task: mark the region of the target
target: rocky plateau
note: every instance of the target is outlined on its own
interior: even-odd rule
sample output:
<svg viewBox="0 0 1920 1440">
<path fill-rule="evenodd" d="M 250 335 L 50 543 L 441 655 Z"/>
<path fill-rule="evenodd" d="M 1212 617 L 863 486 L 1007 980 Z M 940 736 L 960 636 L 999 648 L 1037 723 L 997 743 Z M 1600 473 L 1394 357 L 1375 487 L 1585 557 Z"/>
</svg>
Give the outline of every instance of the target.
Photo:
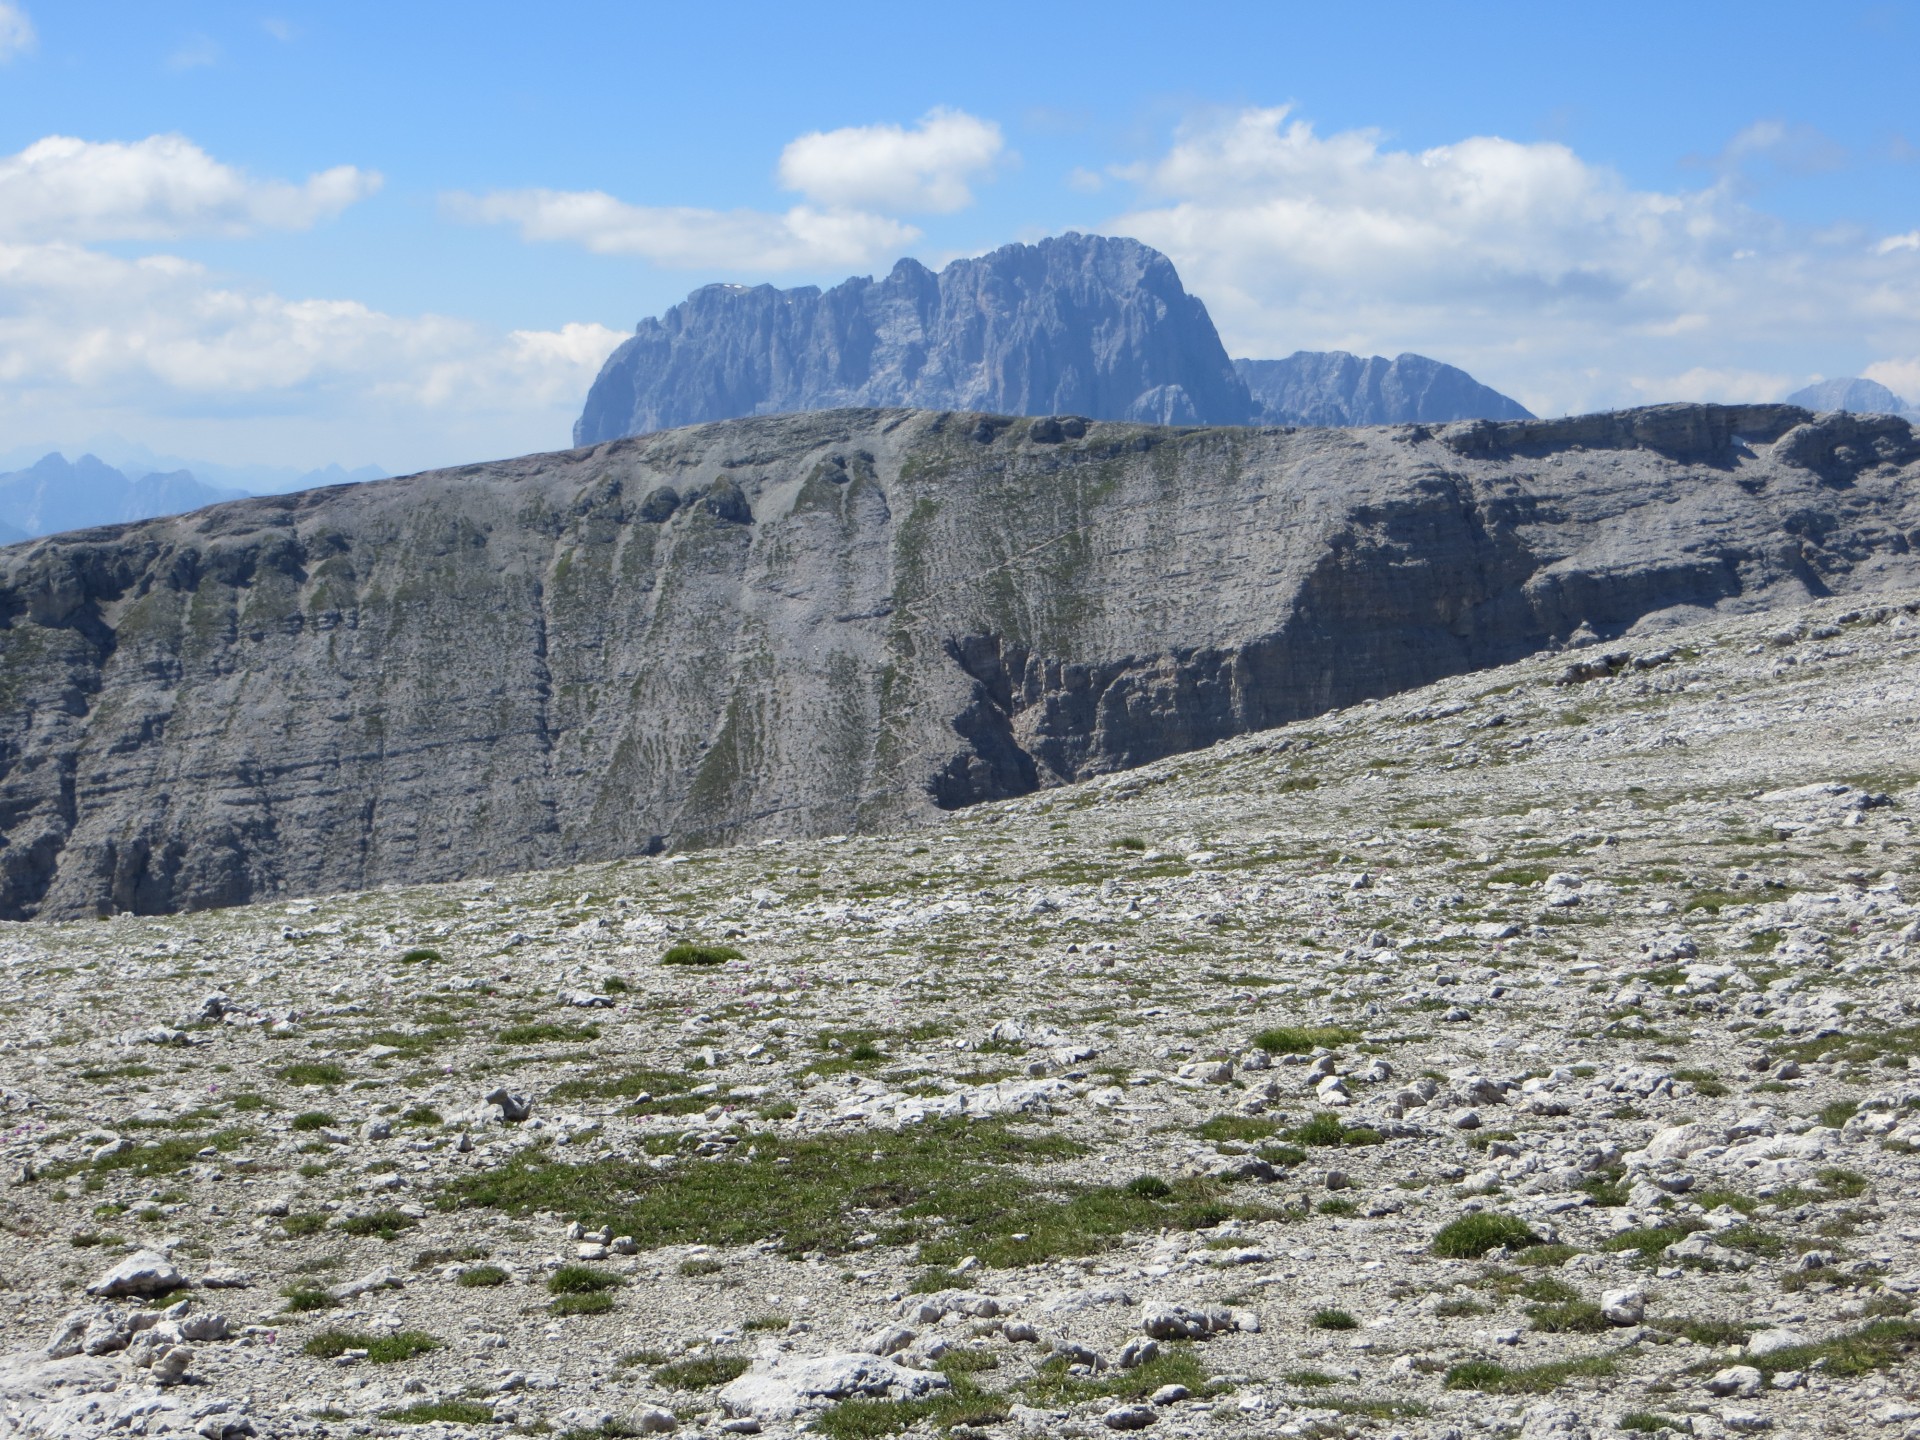
<svg viewBox="0 0 1920 1440">
<path fill-rule="evenodd" d="M 805 837 L 182 914 L 23 922 L 0 929 L 0 1436 L 126 1437 L 884 1436 L 1511 1437 L 1920 1435 L 1920 1220 L 1919 837 L 1920 589 L 1869 594 L 1829 597 L 1545 651 L 1057 787 L 987 801 L 888 832 Z M 1743 480 L 1788 485 L 1785 461 L 1746 460 L 1698 481 L 1727 504 Z M 569 456 L 566 484 L 525 496 L 588 492 L 607 457 Z M 1615 450 L 1569 451 L 1603 497 Z"/>
</svg>

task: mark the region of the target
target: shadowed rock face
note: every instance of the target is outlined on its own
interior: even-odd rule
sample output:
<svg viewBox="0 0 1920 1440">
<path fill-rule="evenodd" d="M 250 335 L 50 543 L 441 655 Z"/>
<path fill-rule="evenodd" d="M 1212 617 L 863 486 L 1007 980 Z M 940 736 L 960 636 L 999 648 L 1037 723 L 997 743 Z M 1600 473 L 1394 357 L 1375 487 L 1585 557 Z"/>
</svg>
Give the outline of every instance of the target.
<svg viewBox="0 0 1920 1440">
<path fill-rule="evenodd" d="M 1785 408 L 1678 406 L 1558 421 L 1282 432 L 869 409 L 759 418 L 343 489 L 235 502 L 181 517 L 64 535 L 0 551 L 0 915 L 22 917 L 196 908 L 276 895 L 442 879 L 770 836 L 846 832 L 1108 771 L 1528 653 L 1587 627 L 1604 635 L 1684 607 L 1755 606 L 1918 582 L 1920 447 L 1904 421 Z"/>
<path fill-rule="evenodd" d="M 955 261 L 938 273 L 904 258 L 885 279 L 853 278 L 830 290 L 708 285 L 657 319 L 648 319 L 610 356 L 590 392 L 573 437 L 577 446 L 726 418 L 839 407 L 896 405 L 1034 415 L 1066 413 L 1167 424 L 1241 424 L 1256 413 L 1201 301 L 1187 294 L 1167 257 L 1131 239 L 1069 234 L 1031 245 L 1011 244 L 982 257 Z"/>
<path fill-rule="evenodd" d="M 1317 426 L 1347 426 L 1486 419 L 1531 419 L 1530 412 L 1506 396 L 1478 382 L 1462 369 L 1409 352 L 1391 361 L 1379 356 L 1363 359 L 1343 351 L 1301 352 L 1280 360 L 1239 359 L 1233 362 L 1266 423 Z"/>
</svg>

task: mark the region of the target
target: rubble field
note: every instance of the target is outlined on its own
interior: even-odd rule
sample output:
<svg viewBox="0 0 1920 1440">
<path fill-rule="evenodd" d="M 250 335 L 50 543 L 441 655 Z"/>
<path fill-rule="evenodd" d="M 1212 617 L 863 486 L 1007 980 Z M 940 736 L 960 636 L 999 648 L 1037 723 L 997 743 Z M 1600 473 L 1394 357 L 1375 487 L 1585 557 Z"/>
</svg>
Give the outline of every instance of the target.
<svg viewBox="0 0 1920 1440">
<path fill-rule="evenodd" d="M 743 847 L 185 915 L 5 926 L 0 942 L 0 1436 L 827 1436 L 1519 1436 L 1538 1440 L 1634 1433 L 1920 1436 L 1920 896 L 1920 598 L 1897 596 L 1695 623 L 1525 660 L 1081 784 L 955 812 L 939 828 Z"/>
</svg>

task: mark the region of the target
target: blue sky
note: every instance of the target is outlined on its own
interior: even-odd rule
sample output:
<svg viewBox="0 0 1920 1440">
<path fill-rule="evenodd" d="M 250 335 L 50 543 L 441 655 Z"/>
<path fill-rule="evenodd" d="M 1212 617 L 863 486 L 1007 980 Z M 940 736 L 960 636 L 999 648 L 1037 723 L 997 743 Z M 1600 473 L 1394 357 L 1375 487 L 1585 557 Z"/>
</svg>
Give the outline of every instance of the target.
<svg viewBox="0 0 1920 1440">
<path fill-rule="evenodd" d="M 1435 354 L 1546 413 L 1673 399 L 1769 399 L 1814 377 L 1866 372 L 1920 399 L 1920 109 L 1909 77 L 1920 40 L 1920 4 L 1456 5 L 841 5 L 171 4 L 12 0 L 0 13 L 0 447 L 117 433 L 173 453 L 301 466 L 374 461 L 396 470 L 559 446 L 600 359 L 633 323 L 710 280 L 829 284 L 911 253 L 931 263 L 1071 228 L 1134 234 L 1170 253 L 1237 355 L 1324 348 Z"/>
</svg>

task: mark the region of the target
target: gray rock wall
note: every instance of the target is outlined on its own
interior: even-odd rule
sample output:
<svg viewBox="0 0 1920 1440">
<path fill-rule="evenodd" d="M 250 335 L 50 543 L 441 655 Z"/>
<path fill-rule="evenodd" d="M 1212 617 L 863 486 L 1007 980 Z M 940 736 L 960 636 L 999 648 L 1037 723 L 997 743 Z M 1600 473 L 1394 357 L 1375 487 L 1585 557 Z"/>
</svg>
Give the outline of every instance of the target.
<svg viewBox="0 0 1920 1440">
<path fill-rule="evenodd" d="M 1920 446 L 1904 421 L 1791 409 L 1676 406 L 1569 420 L 1311 431 L 1200 429 L 898 410 L 839 411 L 736 421 L 361 486 L 239 501 L 186 516 L 61 535 L 0 553 L 0 917 L 149 912 L 505 871 L 647 851 L 898 824 L 950 807 L 1115 769 L 1534 651 L 1587 627 L 1602 634 L 1687 607 L 1753 606 L 1918 582 Z"/>
<path fill-rule="evenodd" d="M 905 258 L 884 279 L 853 278 L 830 290 L 716 285 L 704 287 L 657 319 L 646 319 L 606 362 L 589 395 L 573 436 L 576 446 L 725 418 L 850 406 L 909 406 L 1033 415 L 1064 413 L 1172 424 L 1240 424 L 1255 411 L 1201 301 L 1187 294 L 1167 257 L 1131 239 L 1068 234 L 1031 245 L 1011 244 L 982 257 L 954 261 L 938 273 Z"/>
</svg>

